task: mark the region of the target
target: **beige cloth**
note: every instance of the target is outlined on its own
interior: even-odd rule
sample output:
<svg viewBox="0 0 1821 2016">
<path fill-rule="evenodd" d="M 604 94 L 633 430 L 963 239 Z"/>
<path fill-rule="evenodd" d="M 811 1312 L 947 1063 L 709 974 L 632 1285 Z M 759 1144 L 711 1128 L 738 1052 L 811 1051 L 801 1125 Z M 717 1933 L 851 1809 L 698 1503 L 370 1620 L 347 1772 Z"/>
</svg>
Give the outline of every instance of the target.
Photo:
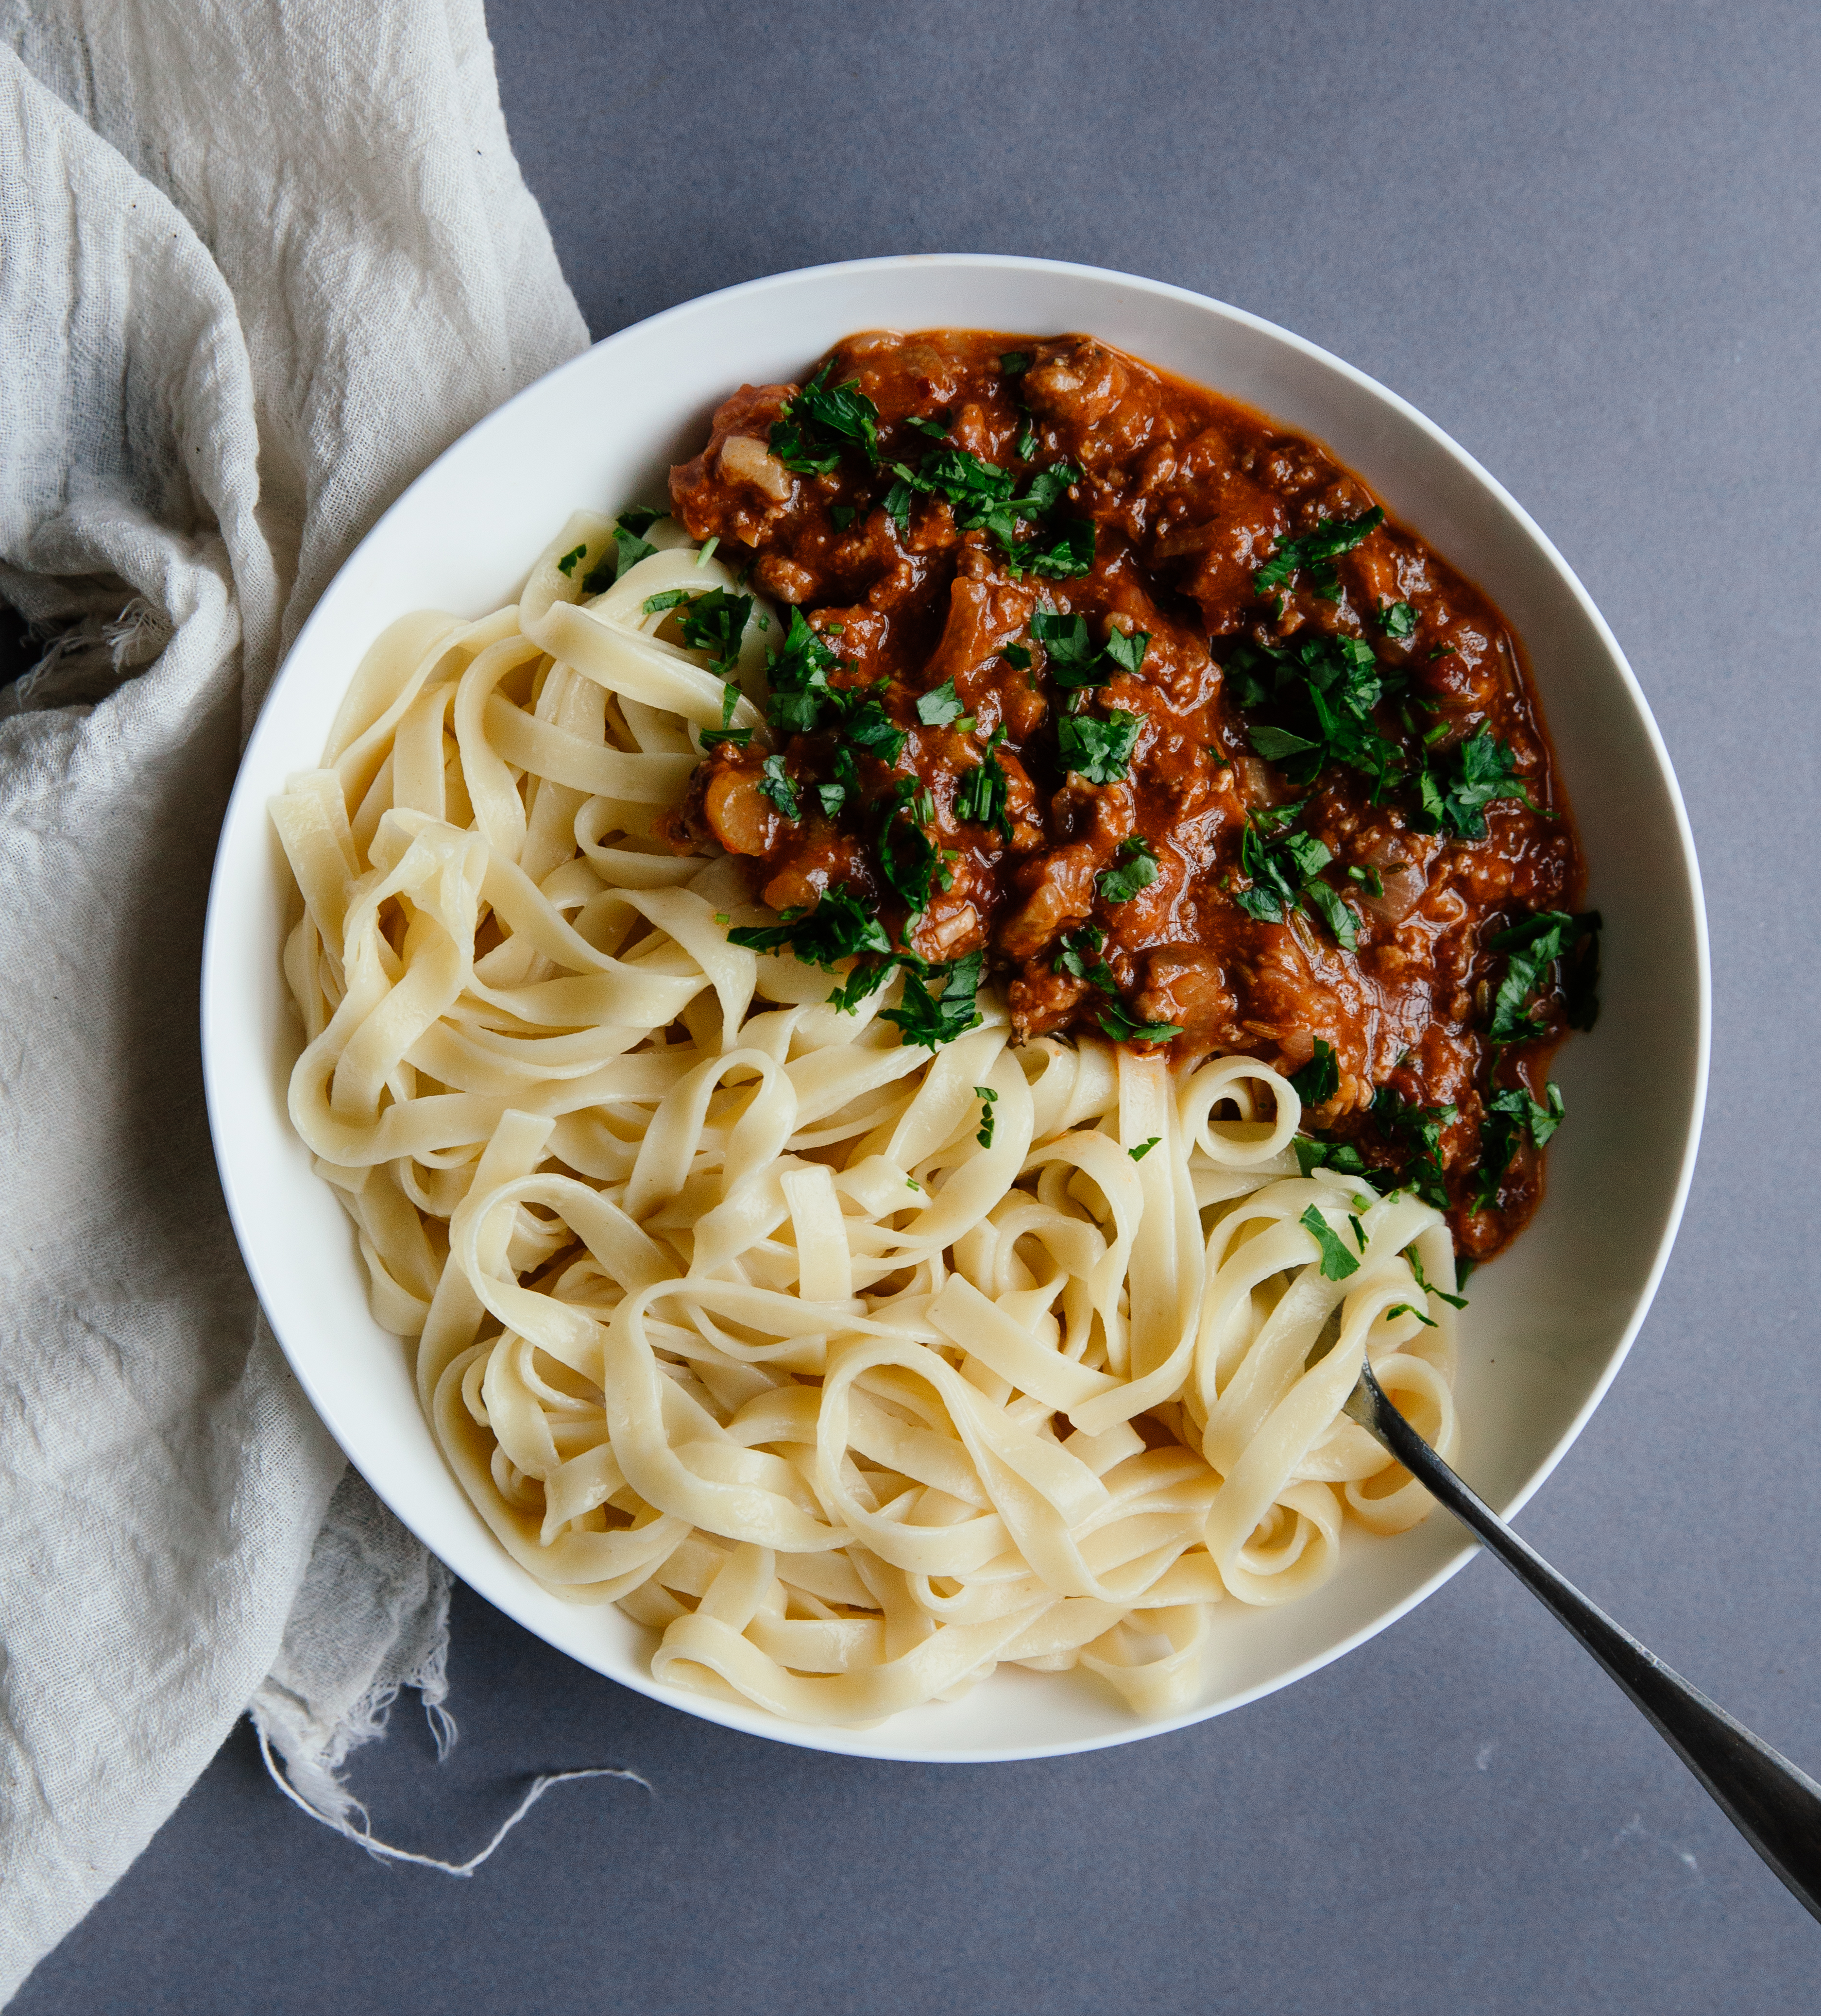
<svg viewBox="0 0 1821 2016">
<path fill-rule="evenodd" d="M 507 144 L 480 0 L 0 0 L 0 592 L 55 641 L 41 671 L 0 696 L 0 2000 L 128 1867 L 200 1773 L 250 1699 L 299 1783 L 333 1805 L 335 1766 L 403 1682 L 439 1694 L 447 1579 L 342 1466 L 261 1320 L 224 1215 L 205 1127 L 197 1050 L 197 965 L 211 853 L 242 740 L 285 646 L 351 545 L 413 473 L 502 398 L 584 347 L 586 333 Z"/>
</svg>

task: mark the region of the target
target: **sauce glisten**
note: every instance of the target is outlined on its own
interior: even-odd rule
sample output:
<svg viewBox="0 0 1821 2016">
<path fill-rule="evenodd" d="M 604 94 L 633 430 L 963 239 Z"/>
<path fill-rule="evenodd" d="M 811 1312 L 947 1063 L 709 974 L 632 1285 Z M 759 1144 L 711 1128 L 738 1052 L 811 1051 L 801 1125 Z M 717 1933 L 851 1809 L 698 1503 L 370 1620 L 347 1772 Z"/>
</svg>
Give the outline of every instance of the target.
<svg viewBox="0 0 1821 2016">
<path fill-rule="evenodd" d="M 761 787 L 765 749 L 724 743 L 707 757 L 666 836 L 681 849 L 711 840 L 752 861 L 754 891 L 777 911 L 810 907 L 830 885 L 843 887 L 924 959 L 949 962 L 982 949 L 1021 1035 L 1102 1028 L 1107 967 L 1132 1024 L 1172 1025 L 1175 1057 L 1243 1051 L 1295 1074 L 1331 1046 L 1336 1081 L 1304 1125 L 1393 1175 L 1409 1161 L 1410 1129 L 1387 1119 L 1387 1095 L 1439 1115 L 1439 1161 L 1459 1249 L 1483 1258 L 1520 1228 L 1541 1197 L 1542 1151 L 1522 1130 L 1501 1181 L 1477 1182 L 1488 1100 L 1518 1085 L 1539 1100 L 1567 1010 L 1546 975 L 1520 1042 L 1490 1041 L 1492 1004 L 1510 956 L 1489 941 L 1534 913 L 1574 909 L 1582 865 L 1518 647 L 1496 609 L 1412 532 L 1385 520 L 1333 557 L 1262 589 L 1254 577 L 1290 541 L 1361 518 L 1375 500 L 1316 445 L 1092 338 L 947 331 L 855 335 L 830 352 L 826 385 L 854 387 L 877 409 L 877 463 L 856 444 L 819 473 L 789 469 L 772 445 L 801 387 L 743 386 L 717 412 L 707 447 L 671 477 L 675 513 L 777 603 L 797 607 L 841 660 L 831 686 L 870 683 L 905 742 L 893 761 L 849 747 L 842 773 L 859 783 L 831 819 L 812 787 L 837 774 L 838 729 L 774 737 L 801 806 L 792 821 Z M 1256 748 L 1260 726 L 1308 721 L 1265 690 L 1313 639 L 1368 645 L 1386 690 L 1370 725 L 1405 766 L 1388 781 L 1336 760 L 1298 783 Z M 1093 526 L 1086 571 L 1045 578 L 989 527 L 961 530 L 949 495 L 899 482 L 942 443 L 1027 480 L 1060 463 L 1071 481 L 1049 519 Z M 1485 729 L 1506 748 L 1513 787 L 1453 830 L 1426 815 L 1412 779 Z M 948 881 L 911 913 L 880 869 L 880 809 L 903 779 L 915 779 Z M 1331 899 L 1283 903 L 1275 921 L 1240 900 L 1257 882 L 1240 851 L 1250 817 L 1258 845 L 1311 835 L 1332 857 L 1317 877 L 1347 909 L 1337 936 Z M 1060 682 L 1032 618 L 1081 616 L 1096 650 L 1114 630 L 1145 639 L 1136 671 L 1108 661 L 1085 696 Z M 1083 704 L 1096 718 L 1136 724 L 1128 756 L 1101 783 L 1064 767 L 1058 727 Z M 955 792 L 989 756 L 1005 774 L 1003 822 L 957 817 Z M 1121 901 L 1109 900 L 1099 878 L 1134 858 L 1141 840 L 1155 877 Z M 969 721 L 928 725 L 916 703 L 949 680 Z M 1102 936 L 1099 988 L 1060 955 Z"/>
</svg>

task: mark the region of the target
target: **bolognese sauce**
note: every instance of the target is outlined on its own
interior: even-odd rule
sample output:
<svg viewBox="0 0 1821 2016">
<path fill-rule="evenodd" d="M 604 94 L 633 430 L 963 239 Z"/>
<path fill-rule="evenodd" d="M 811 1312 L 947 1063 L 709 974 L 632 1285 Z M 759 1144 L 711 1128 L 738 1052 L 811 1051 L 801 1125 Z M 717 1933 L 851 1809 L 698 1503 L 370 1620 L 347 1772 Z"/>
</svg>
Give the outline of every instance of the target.
<svg viewBox="0 0 1821 2016">
<path fill-rule="evenodd" d="M 1597 919 L 1577 913 L 1583 866 L 1519 646 L 1495 607 L 1315 444 L 1093 338 L 947 331 L 848 337 L 800 385 L 743 386 L 718 409 L 703 452 L 671 473 L 675 513 L 784 613 L 769 654 L 768 747 L 735 729 L 716 736 L 664 836 L 681 851 L 714 842 L 749 862 L 754 891 L 781 920 L 743 939 L 848 971 L 835 994 L 851 1006 L 902 970 L 927 1042 L 959 1031 L 983 972 L 1003 983 L 1017 1035 L 1090 1031 L 1191 1060 L 1215 1051 L 1254 1054 L 1292 1078 L 1306 1110 L 1301 1159 L 1411 1184 L 1447 1211 L 1463 1255 L 1486 1257 L 1524 1224 L 1541 1197 L 1542 1149 L 1563 1111 L 1547 1066 L 1568 1026 L 1591 1026 Z M 744 621 L 725 592 L 678 610 L 687 643 Z"/>
</svg>

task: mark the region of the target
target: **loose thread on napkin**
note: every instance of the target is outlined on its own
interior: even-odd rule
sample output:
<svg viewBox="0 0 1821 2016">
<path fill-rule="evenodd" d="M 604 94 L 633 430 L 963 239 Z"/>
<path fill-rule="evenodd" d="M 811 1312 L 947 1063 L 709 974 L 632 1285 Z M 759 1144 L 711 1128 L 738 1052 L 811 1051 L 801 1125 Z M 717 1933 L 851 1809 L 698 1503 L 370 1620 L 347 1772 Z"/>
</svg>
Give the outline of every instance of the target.
<svg viewBox="0 0 1821 2016">
<path fill-rule="evenodd" d="M 408 1863 L 456 1877 L 469 1877 L 485 1863 L 545 1794 L 555 1785 L 583 1780 L 611 1777 L 635 1782 L 655 1799 L 654 1787 L 639 1773 L 620 1767 L 586 1767 L 538 1776 L 520 1802 L 480 1851 L 465 1862 L 458 1864 L 394 1847 L 374 1837 L 365 1806 L 349 1795 L 346 1808 L 338 1812 L 323 1812 L 301 1795 L 279 1769 L 263 1729 L 256 1732 L 268 1773 L 284 1796 L 311 1818 L 357 1844 L 376 1859 Z M 349 1811 L 360 1814 L 361 1824 L 357 1827 L 348 1816 Z M 444 1745 L 438 1732 L 439 1755 L 444 1754 Z"/>
</svg>

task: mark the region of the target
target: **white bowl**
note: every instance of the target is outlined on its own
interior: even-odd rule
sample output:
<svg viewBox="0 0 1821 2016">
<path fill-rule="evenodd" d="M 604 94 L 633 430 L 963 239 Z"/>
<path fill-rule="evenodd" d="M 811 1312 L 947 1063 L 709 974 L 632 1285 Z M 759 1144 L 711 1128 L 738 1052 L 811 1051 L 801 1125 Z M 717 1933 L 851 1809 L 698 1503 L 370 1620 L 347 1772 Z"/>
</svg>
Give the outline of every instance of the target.
<svg viewBox="0 0 1821 2016">
<path fill-rule="evenodd" d="M 1506 1513 L 1520 1507 L 1560 1461 L 1609 1385 L 1648 1308 L 1682 1212 L 1696 1147 L 1708 1067 L 1710 984 L 1698 873 L 1680 793 L 1641 690 L 1591 599 L 1541 531 L 1485 470 L 1410 405 L 1333 356 L 1256 318 L 1182 290 L 1093 268 L 1019 258 L 929 257 L 852 262 L 764 279 L 674 308 L 613 337 L 519 394 L 447 451 L 387 511 L 327 590 L 286 660 L 248 747 L 221 835 L 208 914 L 202 991 L 205 1076 L 213 1136 L 229 1210 L 255 1287 L 300 1381 L 341 1447 L 396 1514 L 466 1582 L 539 1636 L 619 1682 L 711 1721 L 818 1749 L 919 1761 L 1029 1759 L 1125 1742 L 1229 1710 L 1309 1673 L 1393 1622 L 1464 1564 L 1471 1546 L 1444 1513 L 1391 1539 L 1349 1531 L 1339 1574 L 1312 1597 L 1277 1609 L 1221 1606 L 1197 1707 L 1165 1721 L 1136 1719 L 1086 1676 L 1003 1670 L 959 1703 L 920 1708 L 868 1731 L 802 1727 L 654 1683 L 647 1635 L 612 1607 L 576 1607 L 542 1589 L 498 1547 L 445 1467 L 419 1410 L 403 1345 L 373 1322 L 351 1227 L 286 1121 L 285 1082 L 301 1042 L 279 967 L 286 873 L 266 810 L 288 772 L 317 763 L 333 713 L 366 645 L 395 616 L 430 605 L 473 617 L 514 599 L 533 557 L 571 509 L 663 499 L 667 466 L 699 445 L 714 406 L 740 383 L 791 380 L 838 337 L 866 327 L 972 327 L 1038 334 L 1086 330 L 1315 437 L 1498 604 L 1526 644 L 1591 869 L 1589 898 L 1606 918 L 1603 1010 L 1596 1032 L 1568 1041 L 1558 1069 L 1571 1117 L 1551 1150 L 1547 1201 L 1516 1247 L 1474 1280 L 1459 1385 L 1463 1474 Z"/>
</svg>

